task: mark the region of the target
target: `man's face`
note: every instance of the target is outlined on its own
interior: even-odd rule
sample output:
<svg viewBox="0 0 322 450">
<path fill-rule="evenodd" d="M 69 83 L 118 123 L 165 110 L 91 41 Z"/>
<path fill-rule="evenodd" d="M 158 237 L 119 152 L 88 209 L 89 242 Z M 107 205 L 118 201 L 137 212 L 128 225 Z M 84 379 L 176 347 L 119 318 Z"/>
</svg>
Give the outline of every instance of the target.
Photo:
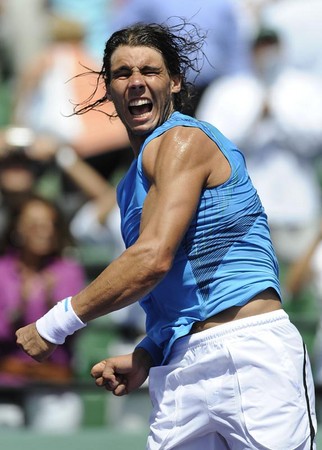
<svg viewBox="0 0 322 450">
<path fill-rule="evenodd" d="M 161 54 L 156 50 L 152 48 L 144 46 L 135 47 L 127 46 L 120 46 L 113 52 L 111 60 L 111 82 L 109 88 L 109 93 L 114 103 L 117 112 L 120 118 L 126 127 L 131 141 L 139 144 L 144 140 L 144 136 L 150 133 L 157 127 L 166 120 L 173 111 L 173 105 L 172 94 L 180 91 L 181 85 L 179 76 L 175 77 L 171 77 L 168 72 Z"/>
</svg>

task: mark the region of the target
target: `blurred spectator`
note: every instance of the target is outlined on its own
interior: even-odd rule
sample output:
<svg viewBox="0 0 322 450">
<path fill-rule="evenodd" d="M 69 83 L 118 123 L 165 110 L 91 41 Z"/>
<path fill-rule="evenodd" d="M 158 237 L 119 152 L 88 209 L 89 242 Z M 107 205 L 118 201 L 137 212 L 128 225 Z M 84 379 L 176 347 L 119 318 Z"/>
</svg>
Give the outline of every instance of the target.
<svg viewBox="0 0 322 450">
<path fill-rule="evenodd" d="M 316 230 L 321 211 L 321 190 L 314 164 L 316 159 L 321 155 L 322 143 L 322 84 L 320 79 L 309 72 L 297 69 L 285 64 L 284 48 L 278 34 L 273 30 L 261 29 L 253 42 L 253 68 L 250 73 L 223 78 L 211 84 L 202 97 L 196 114 L 199 119 L 210 121 L 239 146 L 246 156 L 249 172 L 260 195 L 267 213 L 274 243 L 280 262 L 291 262 L 301 254 Z"/>
<path fill-rule="evenodd" d="M 78 242 L 87 243 L 102 244 L 112 249 L 112 258 L 117 258 L 124 249 L 124 245 L 120 230 L 120 218 L 119 209 L 116 202 L 116 191 L 114 186 L 80 156 L 76 152 L 71 146 L 62 145 L 50 136 L 42 135 L 36 136 L 28 149 L 28 157 L 37 164 L 56 164 L 57 168 L 66 176 L 83 195 L 84 201 L 80 208 L 74 211 L 70 229 L 73 236 Z"/>
<path fill-rule="evenodd" d="M 38 54 L 45 48 L 48 38 L 48 23 L 47 0 L 0 0 L 1 16 L 1 35 L 6 48 L 10 57 L 10 63 L 12 64 L 15 75 L 19 75 L 24 70 L 26 65 Z"/>
<path fill-rule="evenodd" d="M 37 181 L 42 173 L 43 168 L 42 165 L 28 157 L 26 150 L 31 143 L 32 135 L 29 130 L 21 128 L 14 128 L 10 127 L 1 130 L 0 135 L 0 235 L 2 236 L 5 227 L 9 216 L 19 211 L 21 203 L 30 195 L 30 193 L 36 190 Z"/>
<path fill-rule="evenodd" d="M 71 382 L 73 375 L 73 339 L 69 339 L 45 364 L 40 364 L 29 358 L 15 344 L 15 330 L 19 327 L 36 320 L 60 299 L 77 292 L 84 286 L 85 278 L 82 266 L 70 257 L 64 256 L 64 252 L 71 243 L 64 219 L 55 204 L 39 196 L 31 195 L 21 205 L 19 211 L 13 215 L 1 242 L 0 271 L 0 313 L 0 380 L 2 385 L 22 385 L 34 382 L 48 382 L 52 383 Z M 76 394 L 64 391 L 59 394 L 44 390 L 37 393 L 27 389 L 25 400 L 26 420 L 27 424 L 38 429 L 53 429 L 68 430 L 79 426 L 81 422 L 82 403 Z M 0 421 L 9 399 L 2 398 L 0 410 Z"/>
<path fill-rule="evenodd" d="M 55 14 L 68 19 L 77 21 L 82 24 L 85 32 L 84 43 L 86 50 L 96 59 L 101 62 L 105 44 L 105 42 L 111 33 L 110 24 L 117 9 L 122 6 L 123 1 L 117 0 L 47 0 L 48 5 L 50 10 Z"/>
<path fill-rule="evenodd" d="M 183 3 L 179 0 L 124 0 L 114 15 L 112 23 L 113 30 L 119 29 L 135 22 L 164 22 L 175 25 L 180 24 L 180 17 L 198 26 L 202 32 L 207 34 L 205 45 L 202 50 L 205 56 L 204 60 L 200 60 L 201 72 L 195 80 L 196 74 L 190 74 L 191 81 L 197 86 L 199 93 L 196 98 L 196 105 L 201 93 L 210 82 L 221 77 L 245 70 L 249 63 L 249 50 L 247 41 L 240 27 L 239 16 L 234 0 L 210 0 L 197 3 L 195 0 L 187 0 Z M 198 59 L 203 55 L 197 55 Z"/>
<path fill-rule="evenodd" d="M 8 126 L 4 128 L 0 129 L 0 236 L 2 234 L 8 218 L 12 213 L 18 212 L 22 201 L 32 193 L 37 193 L 43 195 L 47 198 L 55 199 L 62 209 L 67 219 L 69 215 L 83 200 L 79 194 L 76 202 L 74 196 L 63 191 L 59 175 L 52 164 L 32 156 L 32 149 L 36 142 L 40 145 L 45 145 L 46 141 L 43 137 L 37 137 L 29 128 Z"/>
<path fill-rule="evenodd" d="M 97 78 L 95 73 L 89 72 L 98 69 L 96 62 L 85 49 L 83 44 L 84 30 L 80 23 L 59 17 L 51 16 L 50 26 L 52 41 L 47 47 L 36 59 L 32 61 L 18 79 L 15 95 L 16 100 L 13 113 L 13 124 L 28 127 L 36 133 L 43 133 L 51 135 L 62 143 L 72 145 L 79 155 L 86 157 L 112 151 L 122 150 L 128 146 L 128 138 L 124 127 L 118 118 L 110 119 L 104 112 L 114 113 L 114 105 L 108 101 L 99 111 L 95 110 L 90 111 L 83 115 L 73 115 L 73 105 L 82 103 L 89 99 L 93 100 L 102 93 L 102 86 L 97 84 Z"/>
<path fill-rule="evenodd" d="M 103 86 L 98 83 L 96 73 L 91 71 L 97 69 L 96 62 L 84 47 L 84 28 L 79 22 L 52 15 L 50 25 L 52 41 L 48 44 L 46 50 L 31 62 L 18 79 L 15 94 L 16 101 L 13 110 L 13 124 L 30 128 L 37 136 L 42 135 L 50 136 L 62 145 L 71 145 L 78 154 L 99 171 L 105 177 L 111 177 L 120 169 L 127 167 L 132 156 L 128 146 L 128 138 L 125 128 L 118 118 L 111 119 L 105 113 L 114 114 L 114 107 L 112 103 L 108 102 L 97 110 L 93 110 L 81 115 L 73 115 L 74 105 L 84 103 L 93 96 L 101 96 Z M 80 199 L 72 184 L 63 176 L 59 183 L 65 196 L 64 207 L 66 214 L 70 214 L 78 208 Z"/>
<path fill-rule="evenodd" d="M 286 50 L 286 56 L 288 63 L 307 71 L 322 75 L 322 56 L 320 46 L 322 38 L 322 4 L 321 0 L 286 0 L 272 1 L 272 0 L 263 6 L 261 14 L 261 19 L 268 27 L 276 29 L 282 37 Z"/>
<path fill-rule="evenodd" d="M 71 229 L 73 236 L 79 243 L 102 244 L 106 247 L 106 259 L 117 257 L 124 250 L 124 246 L 119 227 L 119 211 L 116 201 L 116 193 L 114 185 L 106 179 L 85 160 L 78 155 L 72 147 L 63 145 L 51 136 L 43 134 L 37 135 L 29 129 L 20 127 L 8 127 L 0 131 L 0 233 L 5 228 L 9 214 L 18 212 L 24 199 L 29 197 L 30 193 L 38 193 L 54 199 L 59 205 L 68 221 L 74 216 Z M 48 175 L 47 170 L 55 173 L 58 179 L 63 174 L 73 186 L 79 198 L 71 208 L 67 194 L 59 189 L 48 195 L 46 187 Z M 122 177 L 122 171 L 117 175 Z"/>
<path fill-rule="evenodd" d="M 318 329 L 315 337 L 315 341 L 312 358 L 314 378 L 317 383 L 322 384 L 322 222 L 321 222 L 319 231 L 305 251 L 294 263 L 289 269 L 285 281 L 285 288 L 287 293 L 296 301 L 297 296 L 305 289 L 309 286 L 313 291 L 318 303 L 319 316 L 318 321 Z"/>
</svg>

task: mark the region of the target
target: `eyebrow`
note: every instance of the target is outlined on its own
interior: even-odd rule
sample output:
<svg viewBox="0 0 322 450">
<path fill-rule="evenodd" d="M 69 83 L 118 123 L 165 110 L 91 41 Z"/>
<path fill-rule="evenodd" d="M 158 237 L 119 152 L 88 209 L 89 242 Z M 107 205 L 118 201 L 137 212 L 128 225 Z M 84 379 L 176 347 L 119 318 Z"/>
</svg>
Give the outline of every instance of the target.
<svg viewBox="0 0 322 450">
<path fill-rule="evenodd" d="M 141 71 L 161 71 L 161 67 L 159 66 L 148 65 L 144 65 L 144 66 L 138 69 Z M 121 65 L 123 66 L 118 67 L 111 71 L 112 74 L 117 74 L 118 72 L 127 71 L 132 71 L 132 70 L 129 66 L 125 65 Z"/>
<path fill-rule="evenodd" d="M 140 70 L 148 70 L 157 71 L 161 70 L 161 67 L 160 66 L 156 66 L 146 65 Z"/>
</svg>

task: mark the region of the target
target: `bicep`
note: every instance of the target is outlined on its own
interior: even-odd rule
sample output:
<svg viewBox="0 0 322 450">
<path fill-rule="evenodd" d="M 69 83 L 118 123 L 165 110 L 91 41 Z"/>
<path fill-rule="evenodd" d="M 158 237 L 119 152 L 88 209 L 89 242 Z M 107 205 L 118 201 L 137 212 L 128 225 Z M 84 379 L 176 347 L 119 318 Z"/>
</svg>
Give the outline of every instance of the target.
<svg viewBox="0 0 322 450">
<path fill-rule="evenodd" d="M 184 179 L 180 178 L 170 184 L 165 188 L 158 188 L 154 185 L 151 187 L 144 206 L 142 218 L 141 233 L 141 237 L 147 238 L 154 237 L 158 239 L 160 243 L 167 243 L 168 249 L 174 253 L 178 246 L 190 223 L 196 210 L 200 195 L 200 190 L 198 187 L 192 188 Z"/>
<path fill-rule="evenodd" d="M 159 148 L 159 154 L 154 165 L 154 169 L 151 186 L 145 201 L 142 214 L 140 239 L 148 239 L 157 240 L 159 250 L 172 257 L 175 253 L 197 210 L 202 190 L 209 174 L 209 167 L 196 151 L 196 143 L 190 143 L 184 148 L 174 143 L 172 149 L 168 150 L 163 148 Z"/>
</svg>

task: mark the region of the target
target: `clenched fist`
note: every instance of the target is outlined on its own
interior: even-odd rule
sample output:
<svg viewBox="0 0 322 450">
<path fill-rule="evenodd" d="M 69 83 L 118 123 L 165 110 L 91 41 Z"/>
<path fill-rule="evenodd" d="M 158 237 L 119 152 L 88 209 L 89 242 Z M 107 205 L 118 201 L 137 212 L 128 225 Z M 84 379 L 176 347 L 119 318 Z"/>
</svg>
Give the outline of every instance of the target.
<svg viewBox="0 0 322 450">
<path fill-rule="evenodd" d="M 97 386 L 102 387 L 114 393 L 114 395 L 119 396 L 125 395 L 138 388 L 143 384 L 149 374 L 149 370 L 152 365 L 152 360 L 149 354 L 144 349 L 137 349 L 131 354 L 108 358 L 94 365 L 91 371 L 92 378 L 95 378 Z"/>
<path fill-rule="evenodd" d="M 36 361 L 41 362 L 48 358 L 53 352 L 56 349 L 57 345 L 49 342 L 40 336 L 36 328 L 35 322 L 26 326 L 21 328 L 16 331 L 17 345 Z"/>
</svg>

